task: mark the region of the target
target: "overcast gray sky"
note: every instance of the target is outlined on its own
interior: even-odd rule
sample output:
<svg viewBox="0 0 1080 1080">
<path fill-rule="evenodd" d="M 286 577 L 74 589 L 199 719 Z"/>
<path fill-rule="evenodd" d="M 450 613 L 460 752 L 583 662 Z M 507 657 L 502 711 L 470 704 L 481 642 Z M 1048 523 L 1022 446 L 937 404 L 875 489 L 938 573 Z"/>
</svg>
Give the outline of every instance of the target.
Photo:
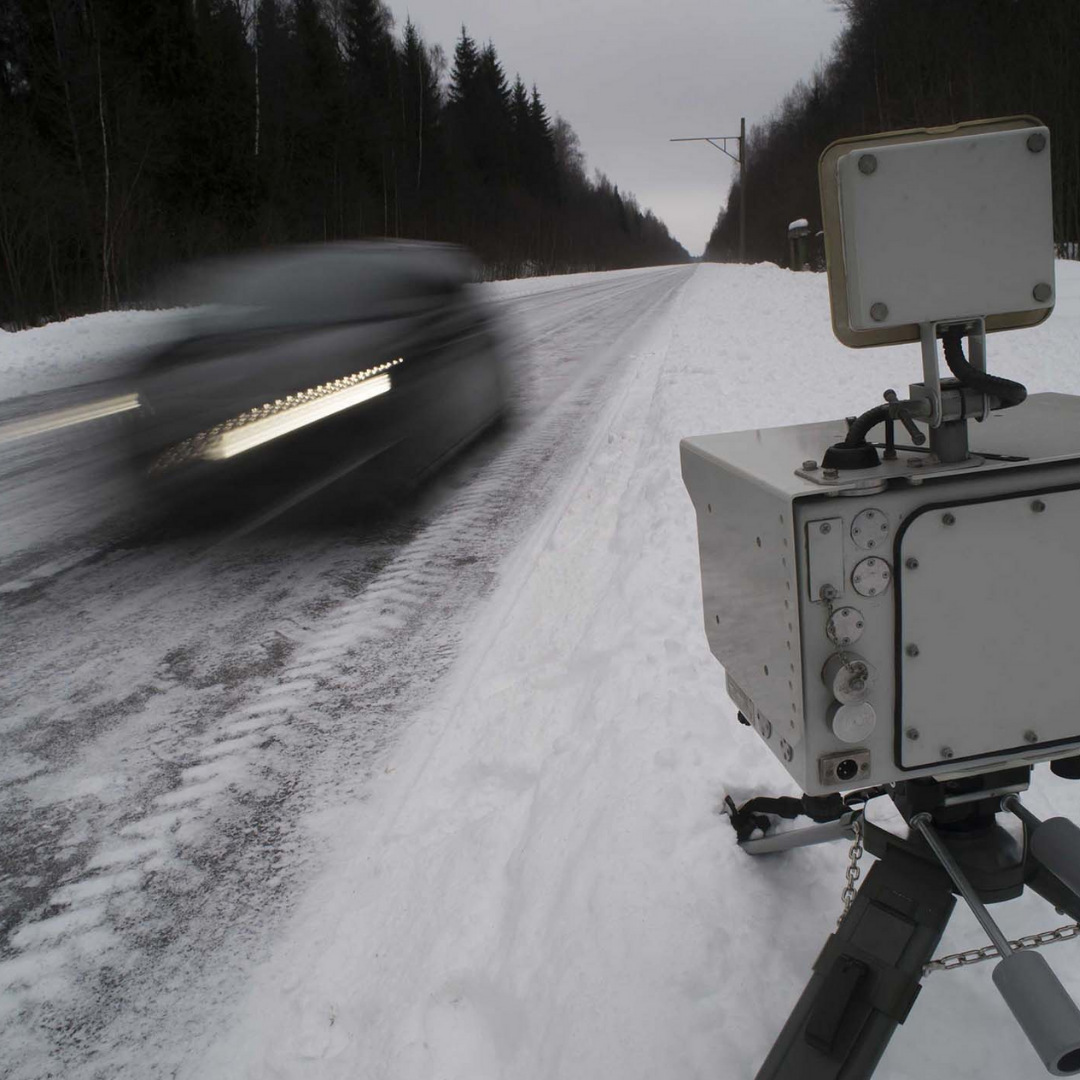
<svg viewBox="0 0 1080 1080">
<path fill-rule="evenodd" d="M 726 193 L 734 163 L 706 144 L 670 144 L 669 137 L 737 134 L 741 115 L 749 126 L 769 114 L 798 79 L 806 76 L 830 49 L 844 22 L 830 0 L 387 0 L 400 28 L 409 14 L 429 44 L 440 43 L 450 59 L 463 22 L 480 44 L 492 39 L 510 80 L 519 71 L 526 83 L 536 83 L 552 117 L 558 112 L 568 119 L 580 137 L 590 173 L 597 168 L 659 216 L 692 254 L 701 254 Z"/>
</svg>

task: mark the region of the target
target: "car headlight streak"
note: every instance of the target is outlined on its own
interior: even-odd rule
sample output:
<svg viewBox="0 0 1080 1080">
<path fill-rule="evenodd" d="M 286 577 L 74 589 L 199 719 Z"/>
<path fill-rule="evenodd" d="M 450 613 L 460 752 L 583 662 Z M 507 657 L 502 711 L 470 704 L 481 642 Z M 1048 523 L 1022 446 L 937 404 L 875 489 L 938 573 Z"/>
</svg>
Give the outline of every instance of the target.
<svg viewBox="0 0 1080 1080">
<path fill-rule="evenodd" d="M 300 391 L 248 411 L 203 431 L 167 450 L 152 465 L 150 471 L 156 472 L 196 459 L 215 461 L 225 460 L 388 392 L 392 387 L 390 370 L 404 362 L 403 357 L 315 387 Z"/>
<path fill-rule="evenodd" d="M 14 420 L 0 425 L 0 444 L 27 438 L 140 408 L 140 400 L 137 394 L 130 393 L 77 405 L 27 418 Z"/>
</svg>

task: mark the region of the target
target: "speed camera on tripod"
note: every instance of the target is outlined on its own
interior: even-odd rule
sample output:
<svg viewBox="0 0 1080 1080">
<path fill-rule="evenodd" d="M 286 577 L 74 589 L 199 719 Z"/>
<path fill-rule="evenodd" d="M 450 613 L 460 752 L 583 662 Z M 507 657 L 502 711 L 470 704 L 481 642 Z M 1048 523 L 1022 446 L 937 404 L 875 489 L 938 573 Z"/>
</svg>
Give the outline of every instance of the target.
<svg viewBox="0 0 1080 1080">
<path fill-rule="evenodd" d="M 852 419 L 693 437 L 681 442 L 683 476 L 697 513 L 706 635 L 740 713 L 808 794 L 916 779 L 978 773 L 1080 754 L 1080 704 L 1075 623 L 1080 614 L 1080 399 L 1050 392 L 1027 397 L 1024 386 L 986 373 L 986 334 L 1036 325 L 1050 315 L 1055 298 L 1048 129 L 1029 117 L 834 142 L 821 157 L 820 178 L 833 326 L 839 341 L 854 348 L 920 342 L 923 377 L 904 398 L 886 390 L 884 403 Z M 939 346 L 952 377 L 940 375 Z"/>
</svg>

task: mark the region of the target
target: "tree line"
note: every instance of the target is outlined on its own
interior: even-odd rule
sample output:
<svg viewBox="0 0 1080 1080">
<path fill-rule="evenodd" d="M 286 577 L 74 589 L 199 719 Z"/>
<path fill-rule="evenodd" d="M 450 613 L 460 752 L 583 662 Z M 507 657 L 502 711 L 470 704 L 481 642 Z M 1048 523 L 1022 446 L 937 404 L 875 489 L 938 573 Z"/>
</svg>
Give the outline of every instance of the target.
<svg viewBox="0 0 1080 1080">
<path fill-rule="evenodd" d="M 153 276 L 178 261 L 269 244 L 376 236 L 462 242 L 479 254 L 488 278 L 660 264 L 688 258 L 663 223 L 600 173 L 588 178 L 578 138 L 565 118 L 550 117 L 537 87 L 508 79 L 492 44 L 480 45 L 463 28 L 451 61 L 408 20 L 399 33 L 381 0 L 49 0 L 9 0 L 0 6 L 0 125 L 4 142 L 0 178 L 0 324 L 22 325 L 135 302 Z"/>
<path fill-rule="evenodd" d="M 808 218 L 813 234 L 822 229 L 816 163 L 824 147 L 838 138 L 889 130 L 947 125 L 968 120 L 1029 113 L 1047 124 L 1051 131 L 1054 233 L 1060 255 L 1080 258 L 1080 98 L 1080 2 L 1072 0 L 838 0 L 847 19 L 830 60 L 794 88 L 777 110 L 748 134 L 746 177 L 746 258 L 787 265 L 786 224 L 798 218 Z M 705 258 L 726 261 L 737 258 L 739 205 L 744 195 L 736 179 L 710 237 Z"/>
</svg>

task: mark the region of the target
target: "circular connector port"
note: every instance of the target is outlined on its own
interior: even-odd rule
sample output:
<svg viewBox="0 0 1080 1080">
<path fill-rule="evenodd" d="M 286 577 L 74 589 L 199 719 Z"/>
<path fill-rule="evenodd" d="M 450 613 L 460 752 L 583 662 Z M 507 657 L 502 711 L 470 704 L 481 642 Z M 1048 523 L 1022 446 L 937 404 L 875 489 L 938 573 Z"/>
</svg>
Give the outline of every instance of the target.
<svg viewBox="0 0 1080 1080">
<path fill-rule="evenodd" d="M 836 775 L 838 779 L 843 782 L 853 779 L 858 774 L 858 767 L 856 762 L 852 759 L 844 759 L 836 765 Z"/>
</svg>

